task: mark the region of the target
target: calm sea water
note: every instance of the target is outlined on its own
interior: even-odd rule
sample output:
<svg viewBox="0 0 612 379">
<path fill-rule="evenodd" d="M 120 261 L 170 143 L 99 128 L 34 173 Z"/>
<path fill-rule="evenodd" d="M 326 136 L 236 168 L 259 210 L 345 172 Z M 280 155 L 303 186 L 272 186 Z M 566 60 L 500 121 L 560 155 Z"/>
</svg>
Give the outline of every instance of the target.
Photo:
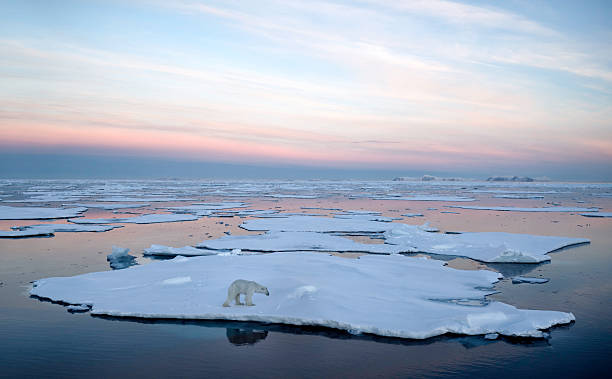
<svg viewBox="0 0 612 379">
<path fill-rule="evenodd" d="M 383 201 L 334 195 L 320 199 L 283 199 L 243 198 L 258 209 L 279 207 L 287 211 L 304 211 L 300 207 L 318 207 L 378 210 L 387 216 L 397 216 L 399 212 L 422 212 L 426 217 L 400 221 L 415 224 L 427 221 L 443 230 L 479 231 L 501 231 L 590 238 L 592 243 L 552 253 L 550 263 L 538 265 L 487 265 L 509 277 L 517 274 L 550 278 L 550 283 L 513 285 L 506 279 L 495 286 L 500 292 L 490 297 L 522 308 L 572 311 L 578 321 L 566 326 L 552 328 L 548 340 L 514 339 L 485 340 L 481 337 L 445 336 L 420 341 L 349 335 L 329 329 L 303 328 L 253 323 L 152 321 L 95 317 L 67 312 L 64 306 L 28 297 L 29 282 L 45 277 L 66 276 L 109 269 L 106 257 L 112 245 L 130 247 L 141 265 L 150 262 L 139 253 L 153 243 L 177 246 L 196 243 L 208 237 L 219 237 L 228 229 L 235 234 L 247 232 L 237 228 L 243 218 L 206 218 L 193 222 L 129 226 L 106 233 L 59 233 L 53 238 L 0 239 L 0 377 L 132 377 L 136 376 L 207 377 L 372 377 L 377 376 L 410 377 L 469 377 L 480 375 L 491 377 L 539 376 L 544 377 L 599 377 L 606 374 L 610 366 L 609 349 L 612 345 L 612 219 L 595 219 L 567 213 L 526 213 L 459 210 L 460 214 L 440 213 L 445 203 L 433 202 Z M 543 206 L 552 199 L 511 200 L 479 195 L 479 205 Z M 606 197 L 590 199 L 591 203 L 576 203 L 585 199 L 572 193 L 553 198 L 565 206 L 598 205 L 609 212 L 611 199 Z M 2 228 L 37 223 L 41 221 L 0 221 Z M 86 217 L 114 216 L 109 211 L 89 210 Z M 469 267 L 475 262 L 458 259 L 450 264 Z"/>
</svg>

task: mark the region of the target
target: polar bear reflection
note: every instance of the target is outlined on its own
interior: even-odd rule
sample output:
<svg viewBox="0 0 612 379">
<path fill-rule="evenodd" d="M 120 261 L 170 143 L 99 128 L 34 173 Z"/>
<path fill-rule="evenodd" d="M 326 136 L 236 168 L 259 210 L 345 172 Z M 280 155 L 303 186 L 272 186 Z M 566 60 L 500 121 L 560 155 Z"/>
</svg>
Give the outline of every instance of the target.
<svg viewBox="0 0 612 379">
<path fill-rule="evenodd" d="M 247 306 L 255 306 L 252 301 L 252 297 L 254 292 L 266 294 L 266 296 L 269 296 L 269 292 L 267 288 L 260 284 L 253 281 L 239 279 L 230 284 L 228 291 L 228 295 L 226 300 L 223 305 L 225 307 L 229 307 L 232 300 L 235 300 L 236 305 L 245 305 L 240 302 L 240 295 L 244 293 Z"/>
</svg>

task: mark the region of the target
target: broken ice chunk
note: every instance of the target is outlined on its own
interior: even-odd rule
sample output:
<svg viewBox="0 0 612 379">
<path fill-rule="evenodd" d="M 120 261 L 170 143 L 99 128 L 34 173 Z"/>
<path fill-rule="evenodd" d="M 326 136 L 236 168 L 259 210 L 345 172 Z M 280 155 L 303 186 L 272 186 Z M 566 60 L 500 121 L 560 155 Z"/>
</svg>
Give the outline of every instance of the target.
<svg viewBox="0 0 612 379">
<path fill-rule="evenodd" d="M 107 255 L 107 261 L 109 261 L 111 268 L 116 269 L 123 269 L 136 264 L 135 259 L 136 257 L 128 254 L 130 250 L 129 248 L 124 248 L 113 246 L 112 249 L 112 253 Z"/>
</svg>

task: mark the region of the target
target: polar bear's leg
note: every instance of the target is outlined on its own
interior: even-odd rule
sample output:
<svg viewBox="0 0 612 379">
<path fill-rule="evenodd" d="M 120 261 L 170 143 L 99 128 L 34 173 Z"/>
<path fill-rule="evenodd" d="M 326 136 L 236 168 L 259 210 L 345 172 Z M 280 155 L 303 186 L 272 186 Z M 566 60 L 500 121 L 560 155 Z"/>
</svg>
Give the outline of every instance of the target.
<svg viewBox="0 0 612 379">
<path fill-rule="evenodd" d="M 244 304 L 240 302 L 240 292 L 238 292 L 235 297 L 236 306 L 237 305 L 244 305 Z"/>
<path fill-rule="evenodd" d="M 226 300 L 223 304 L 224 307 L 229 307 L 233 297 L 234 297 L 234 291 L 232 286 L 231 285 L 228 289 L 228 294 Z"/>
<path fill-rule="evenodd" d="M 246 305 L 249 306 L 253 306 L 256 304 L 253 304 L 252 300 L 253 292 L 254 294 L 254 289 L 248 289 L 246 295 Z"/>
</svg>

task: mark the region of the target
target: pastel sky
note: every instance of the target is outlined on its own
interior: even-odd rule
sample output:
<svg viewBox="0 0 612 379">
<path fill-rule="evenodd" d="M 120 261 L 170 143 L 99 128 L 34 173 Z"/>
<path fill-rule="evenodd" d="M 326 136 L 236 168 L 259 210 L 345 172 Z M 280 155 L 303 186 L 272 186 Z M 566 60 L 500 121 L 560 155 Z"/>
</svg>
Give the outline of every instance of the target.
<svg viewBox="0 0 612 379">
<path fill-rule="evenodd" d="M 525 0 L 456 2 L 443 0 L 269 1 L 171 1 L 157 0 L 51 1 L 8 0 L 0 2 L 0 150 L 14 154 L 29 153 L 147 157 L 257 165 L 293 165 L 327 169 L 376 170 L 543 175 L 567 178 L 588 176 L 593 180 L 612 180 L 612 3 L 608 1 L 543 1 Z"/>
</svg>

